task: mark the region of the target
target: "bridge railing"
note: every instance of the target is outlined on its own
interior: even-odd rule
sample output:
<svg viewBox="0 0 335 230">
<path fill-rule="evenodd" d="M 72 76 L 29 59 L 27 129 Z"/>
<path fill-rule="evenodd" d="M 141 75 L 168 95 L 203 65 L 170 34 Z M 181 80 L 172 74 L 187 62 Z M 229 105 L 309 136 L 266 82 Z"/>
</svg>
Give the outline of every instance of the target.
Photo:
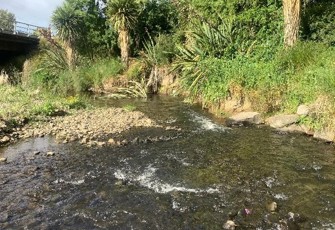
<svg viewBox="0 0 335 230">
<path fill-rule="evenodd" d="M 0 32 L 4 33 L 15 34 L 22 36 L 33 37 L 37 37 L 37 33 L 38 29 L 45 29 L 42 27 L 37 26 L 22 22 L 16 21 L 13 26 L 12 29 L 5 29 L 7 30 L 0 29 Z"/>
</svg>

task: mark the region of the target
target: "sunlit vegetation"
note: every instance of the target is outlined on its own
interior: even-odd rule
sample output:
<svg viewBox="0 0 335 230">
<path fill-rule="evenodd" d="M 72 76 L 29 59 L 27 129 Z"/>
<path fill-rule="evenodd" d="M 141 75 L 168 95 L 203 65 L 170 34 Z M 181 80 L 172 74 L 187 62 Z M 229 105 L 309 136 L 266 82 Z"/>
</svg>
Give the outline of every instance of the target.
<svg viewBox="0 0 335 230">
<path fill-rule="evenodd" d="M 335 111 L 335 84 L 335 16 L 335 4 L 332 0 L 320 1 L 302 0 L 297 6 L 290 0 L 262 0 L 252 1 L 230 0 L 220 1 L 184 0 L 180 1 L 164 0 L 65 0 L 63 4 L 55 10 L 52 16 L 53 25 L 57 32 L 54 37 L 49 31 L 41 31 L 41 40 L 40 51 L 31 58 L 26 66 L 21 82 L 22 86 L 49 92 L 55 95 L 76 96 L 101 88 L 106 80 L 114 79 L 122 84 L 117 85 L 119 93 L 123 93 L 127 96 L 144 97 L 149 93 L 159 93 L 160 82 L 162 78 L 160 68 L 167 68 L 169 74 L 173 72 L 180 81 L 179 92 L 192 101 L 201 103 L 204 107 L 218 111 L 226 100 L 233 97 L 247 98 L 251 103 L 253 109 L 267 113 L 292 112 L 301 104 L 310 104 L 322 99 L 323 104 L 309 123 L 331 126 L 335 126 L 331 118 Z"/>
</svg>

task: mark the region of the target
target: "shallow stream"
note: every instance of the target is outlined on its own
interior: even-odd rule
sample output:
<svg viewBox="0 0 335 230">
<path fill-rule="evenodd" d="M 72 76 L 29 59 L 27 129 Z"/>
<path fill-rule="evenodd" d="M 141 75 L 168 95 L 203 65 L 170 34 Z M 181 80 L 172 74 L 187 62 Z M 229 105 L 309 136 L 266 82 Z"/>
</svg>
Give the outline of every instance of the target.
<svg viewBox="0 0 335 230">
<path fill-rule="evenodd" d="M 121 147 L 88 148 L 77 144 L 59 144 L 51 137 L 28 139 L 11 146 L 0 149 L 0 157 L 8 157 L 8 164 L 0 164 L 0 229 L 221 229 L 229 218 L 233 219 L 239 229 L 311 229 L 335 229 L 335 155 L 334 146 L 320 142 L 305 136 L 285 134 L 264 126 L 225 127 L 223 120 L 215 119 L 198 108 L 187 105 L 175 98 L 154 98 L 148 101 L 112 100 L 100 100 L 98 104 L 102 106 L 116 106 L 123 107 L 130 104 L 164 126 L 179 127 L 180 131 L 157 128 L 136 128 L 119 135 L 130 140 L 137 137 L 148 141 L 137 142 Z M 47 151 L 53 151 L 57 154 L 51 157 L 46 156 Z M 273 210 L 268 206 L 277 203 L 277 207 Z"/>
</svg>

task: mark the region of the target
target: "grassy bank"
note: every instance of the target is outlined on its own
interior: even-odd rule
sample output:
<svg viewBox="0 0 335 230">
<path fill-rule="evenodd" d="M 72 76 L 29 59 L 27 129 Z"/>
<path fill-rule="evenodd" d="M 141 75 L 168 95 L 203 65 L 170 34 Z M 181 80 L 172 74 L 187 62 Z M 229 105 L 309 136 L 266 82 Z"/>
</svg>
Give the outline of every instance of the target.
<svg viewBox="0 0 335 230">
<path fill-rule="evenodd" d="M 24 119 L 33 120 L 41 115 L 43 117 L 56 115 L 72 109 L 76 109 L 83 108 L 88 106 L 88 104 L 83 97 L 75 97 L 71 96 L 67 97 L 56 96 L 49 93 L 37 90 L 25 89 L 19 86 L 4 85 L 0 85 L 0 92 L 1 96 L 0 101 L 1 106 L 0 109 L 0 118 L 7 120 L 19 121 Z"/>
<path fill-rule="evenodd" d="M 43 50 L 33 56 L 24 63 L 23 71 L 21 73 L 16 70 L 15 74 L 18 84 L 0 84 L 0 119 L 16 121 L 25 120 L 34 120 L 43 117 L 58 115 L 71 110 L 84 108 L 91 106 L 88 99 L 94 90 L 97 90 L 102 87 L 104 81 L 108 79 L 117 78 L 117 75 L 123 71 L 124 67 L 118 59 L 114 58 L 101 58 L 93 60 L 81 59 L 74 68 L 69 68 L 66 62 L 65 53 Z"/>
<path fill-rule="evenodd" d="M 183 89 L 188 91 L 191 99 L 194 101 L 201 102 L 204 108 L 208 108 L 217 113 L 223 113 L 224 104 L 230 99 L 235 98 L 242 104 L 247 100 L 251 103 L 251 109 L 267 114 L 284 113 L 294 113 L 299 105 L 304 104 L 310 105 L 314 108 L 312 116 L 302 121 L 317 129 L 325 127 L 335 128 L 335 122 L 332 117 L 335 113 L 335 48 L 324 44 L 313 42 L 302 42 L 291 49 L 282 49 L 275 53 L 272 58 L 267 59 L 257 56 L 239 56 L 233 59 L 220 59 L 211 57 L 207 57 L 197 62 L 196 67 L 189 71 L 182 73 L 182 83 Z"/>
<path fill-rule="evenodd" d="M 82 94 L 101 87 L 104 80 L 114 77 L 123 70 L 123 66 L 119 60 L 115 58 L 102 58 L 94 60 L 83 59 L 77 62 L 76 66 L 72 67 L 72 68 L 68 66 L 66 61 L 58 64 L 58 59 L 65 59 L 60 53 L 58 57 L 49 56 L 49 53 L 44 53 L 42 52 L 31 59 L 26 65 L 23 81 L 23 85 L 29 88 L 41 88 L 57 95 L 67 96 L 72 94 L 72 96 Z"/>
</svg>

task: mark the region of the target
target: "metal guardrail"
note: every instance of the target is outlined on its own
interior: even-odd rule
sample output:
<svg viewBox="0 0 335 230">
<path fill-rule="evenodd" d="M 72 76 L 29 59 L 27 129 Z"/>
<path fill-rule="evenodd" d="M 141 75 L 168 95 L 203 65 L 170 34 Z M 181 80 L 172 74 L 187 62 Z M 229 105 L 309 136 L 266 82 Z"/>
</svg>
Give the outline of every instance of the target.
<svg viewBox="0 0 335 230">
<path fill-rule="evenodd" d="M 11 30 L 5 30 L 1 28 L 0 27 L 0 32 L 10 34 L 15 34 L 20 36 L 33 37 L 37 38 L 38 34 L 37 31 L 40 29 L 45 29 L 45 28 L 34 25 L 29 24 L 27 23 L 16 21 L 14 24 L 13 29 Z"/>
</svg>

